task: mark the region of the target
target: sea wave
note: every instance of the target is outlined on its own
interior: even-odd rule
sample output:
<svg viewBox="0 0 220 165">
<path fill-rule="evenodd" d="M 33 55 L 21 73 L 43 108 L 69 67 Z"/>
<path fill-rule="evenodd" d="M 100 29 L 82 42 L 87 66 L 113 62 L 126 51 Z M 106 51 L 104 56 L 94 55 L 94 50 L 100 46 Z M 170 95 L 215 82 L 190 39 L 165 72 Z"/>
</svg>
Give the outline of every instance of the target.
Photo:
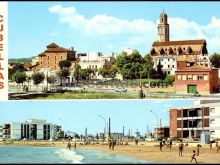
<svg viewBox="0 0 220 165">
<path fill-rule="evenodd" d="M 81 162 L 84 158 L 84 157 L 80 155 L 77 155 L 75 151 L 66 149 L 59 149 L 55 151 L 56 155 L 57 153 L 61 159 L 72 161 L 72 163 L 83 163 Z"/>
</svg>

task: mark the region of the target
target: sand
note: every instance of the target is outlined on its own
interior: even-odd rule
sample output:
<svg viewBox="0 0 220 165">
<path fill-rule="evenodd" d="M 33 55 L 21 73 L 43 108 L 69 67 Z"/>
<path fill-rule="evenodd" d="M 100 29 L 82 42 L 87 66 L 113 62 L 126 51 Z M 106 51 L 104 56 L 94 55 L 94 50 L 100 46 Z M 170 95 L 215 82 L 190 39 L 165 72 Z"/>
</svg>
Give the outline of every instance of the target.
<svg viewBox="0 0 220 165">
<path fill-rule="evenodd" d="M 77 142 L 77 148 L 81 148 L 101 151 L 112 154 L 119 155 L 128 156 L 140 159 L 149 161 L 153 163 L 189 163 L 191 159 L 192 151 L 197 149 L 196 148 L 196 144 L 189 144 L 188 146 L 184 147 L 183 156 L 184 157 L 179 157 L 178 152 L 178 147 L 177 143 L 173 145 L 171 150 L 165 146 L 164 145 L 162 153 L 159 149 L 158 143 L 152 142 L 144 142 L 140 143 L 137 145 L 134 144 L 134 142 L 130 142 L 129 145 L 116 145 L 114 149 L 115 150 L 109 150 L 108 144 L 107 143 L 93 144 L 83 145 L 83 142 Z M 219 163 L 220 161 L 220 150 L 217 154 L 216 152 L 217 150 L 214 144 L 211 150 L 208 145 L 204 145 L 200 148 L 200 152 L 199 156 L 196 156 L 198 163 Z M 35 146 L 43 146 L 41 147 L 48 146 L 46 147 L 51 146 L 51 147 L 55 146 L 66 147 L 67 143 L 68 142 L 58 141 L 60 142 L 54 141 L 51 142 L 47 141 L 14 141 L 13 143 L 7 142 L 8 143 L 3 142 L 0 142 L 0 145 L 5 145 L 3 146 L 9 145 L 22 146 L 26 145 Z M 72 147 L 74 143 L 75 142 L 72 142 Z"/>
</svg>

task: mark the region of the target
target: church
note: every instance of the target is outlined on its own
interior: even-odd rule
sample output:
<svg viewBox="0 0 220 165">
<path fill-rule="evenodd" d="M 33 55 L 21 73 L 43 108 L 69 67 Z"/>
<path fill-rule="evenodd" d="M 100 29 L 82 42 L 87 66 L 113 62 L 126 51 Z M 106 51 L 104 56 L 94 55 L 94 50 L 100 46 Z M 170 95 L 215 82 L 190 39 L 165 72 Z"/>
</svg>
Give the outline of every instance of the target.
<svg viewBox="0 0 220 165">
<path fill-rule="evenodd" d="M 174 70 L 179 68 L 177 67 L 184 67 L 196 65 L 201 65 L 209 67 L 209 62 L 208 55 L 207 44 L 205 39 L 189 40 L 184 40 L 170 41 L 170 32 L 168 20 L 168 15 L 163 11 L 160 15 L 160 22 L 158 25 L 158 40 L 154 42 L 153 41 L 152 48 L 150 54 L 153 59 L 153 61 L 158 61 L 159 58 L 161 63 L 162 63 L 161 58 L 168 58 L 168 57 L 172 59 L 174 58 L 177 64 L 176 63 L 176 68 L 173 68 Z M 165 69 L 165 65 L 163 68 Z"/>
</svg>

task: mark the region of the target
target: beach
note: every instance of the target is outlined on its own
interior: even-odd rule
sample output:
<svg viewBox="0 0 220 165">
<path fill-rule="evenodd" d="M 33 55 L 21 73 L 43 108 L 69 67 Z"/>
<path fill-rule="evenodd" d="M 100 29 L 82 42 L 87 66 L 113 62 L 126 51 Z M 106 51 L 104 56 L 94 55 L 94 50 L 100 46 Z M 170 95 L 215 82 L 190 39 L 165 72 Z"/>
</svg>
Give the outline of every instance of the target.
<svg viewBox="0 0 220 165">
<path fill-rule="evenodd" d="M 196 148 L 196 144 L 191 142 L 188 146 L 184 146 L 183 157 L 179 157 L 178 152 L 178 144 L 174 143 L 171 150 L 166 146 L 164 146 L 162 152 L 159 149 L 158 143 L 156 142 L 141 142 L 137 145 L 134 144 L 134 142 L 129 142 L 129 145 L 116 145 L 114 149 L 115 150 L 109 150 L 108 144 L 106 143 L 93 144 L 93 143 L 84 146 L 82 142 L 77 142 L 77 148 L 87 149 L 92 150 L 98 151 L 102 151 L 102 152 L 114 155 L 119 155 L 126 156 L 148 161 L 155 163 L 189 163 L 191 159 L 192 151 L 197 149 Z M 214 143 L 212 149 L 209 148 L 209 145 L 202 145 L 202 147 L 200 147 L 200 152 L 199 156 L 196 156 L 198 163 L 219 163 L 220 161 L 220 152 L 216 153 L 216 148 Z M 0 142 L 0 145 L 4 145 L 5 146 L 9 145 L 16 146 L 22 146 L 29 145 L 27 146 L 49 147 L 66 147 L 67 143 L 68 142 L 58 141 L 14 141 L 13 143 L 7 142 L 7 144 L 4 143 L 6 142 Z M 71 142 L 73 147 L 74 142 Z"/>
</svg>

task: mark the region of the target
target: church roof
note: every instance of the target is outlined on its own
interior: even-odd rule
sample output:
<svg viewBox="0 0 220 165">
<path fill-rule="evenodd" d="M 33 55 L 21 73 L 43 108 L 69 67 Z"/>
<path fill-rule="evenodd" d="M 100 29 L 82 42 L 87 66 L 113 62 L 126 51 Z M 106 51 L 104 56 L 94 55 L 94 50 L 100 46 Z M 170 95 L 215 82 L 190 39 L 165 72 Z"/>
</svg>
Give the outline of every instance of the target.
<svg viewBox="0 0 220 165">
<path fill-rule="evenodd" d="M 171 41 L 160 42 L 156 41 L 151 45 L 153 46 L 165 46 L 180 45 L 194 45 L 203 44 L 207 41 L 203 39 L 199 40 L 185 40 Z"/>
</svg>

